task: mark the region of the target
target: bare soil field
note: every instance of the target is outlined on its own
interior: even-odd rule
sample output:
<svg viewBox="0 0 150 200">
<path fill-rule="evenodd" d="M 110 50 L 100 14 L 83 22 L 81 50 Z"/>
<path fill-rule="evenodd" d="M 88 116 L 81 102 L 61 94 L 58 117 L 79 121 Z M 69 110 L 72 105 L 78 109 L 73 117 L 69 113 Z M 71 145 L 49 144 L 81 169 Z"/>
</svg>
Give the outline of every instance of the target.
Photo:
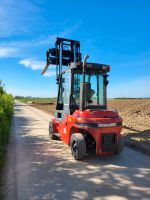
<svg viewBox="0 0 150 200">
<path fill-rule="evenodd" d="M 139 149 L 144 152 L 150 154 L 150 99 L 131 99 L 133 100 L 127 99 L 129 100 L 113 100 L 108 102 L 108 107 L 110 108 L 117 109 L 120 115 L 123 119 L 123 128 L 122 132 L 124 136 L 125 142 L 126 145 Z"/>
<path fill-rule="evenodd" d="M 125 141 L 125 144 L 129 146 L 140 150 L 146 153 L 150 154 L 150 99 L 116 99 L 114 100 L 109 100 L 108 103 L 108 108 L 117 110 L 122 118 L 123 118 L 123 128 L 122 133 L 124 137 Z M 44 111 L 50 114 L 54 114 L 55 108 L 55 104 L 45 104 L 45 105 L 41 103 L 42 104 L 32 104 L 32 106 Z"/>
</svg>

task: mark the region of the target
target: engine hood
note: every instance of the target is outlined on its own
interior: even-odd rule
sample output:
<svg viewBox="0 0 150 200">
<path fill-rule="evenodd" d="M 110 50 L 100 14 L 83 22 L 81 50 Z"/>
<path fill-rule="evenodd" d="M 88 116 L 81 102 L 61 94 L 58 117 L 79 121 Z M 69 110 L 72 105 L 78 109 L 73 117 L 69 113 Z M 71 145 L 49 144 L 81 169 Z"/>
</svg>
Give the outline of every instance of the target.
<svg viewBox="0 0 150 200">
<path fill-rule="evenodd" d="M 104 123 L 119 122 L 123 121 L 122 120 L 121 116 L 120 118 L 117 111 L 115 110 L 83 110 L 85 111 L 76 110 L 73 114 L 73 115 L 76 119 L 77 122 L 90 123 L 99 123 L 97 122 Z"/>
<path fill-rule="evenodd" d="M 114 118 L 119 117 L 118 112 L 115 110 L 83 110 L 85 111 L 76 110 L 73 114 L 73 116 L 77 117 L 78 119 L 78 117 L 85 118 Z"/>
</svg>

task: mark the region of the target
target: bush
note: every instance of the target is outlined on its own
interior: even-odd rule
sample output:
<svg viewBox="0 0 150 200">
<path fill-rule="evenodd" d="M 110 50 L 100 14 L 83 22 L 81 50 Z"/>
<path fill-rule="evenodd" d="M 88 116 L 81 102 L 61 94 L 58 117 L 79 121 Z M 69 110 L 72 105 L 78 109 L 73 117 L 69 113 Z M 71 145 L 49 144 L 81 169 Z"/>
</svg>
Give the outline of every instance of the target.
<svg viewBox="0 0 150 200">
<path fill-rule="evenodd" d="M 11 118 L 13 111 L 13 99 L 12 95 L 6 93 L 3 88 L 2 83 L 0 80 L 0 170 L 3 164 L 4 154 L 6 146 L 6 145 L 8 142 L 10 130 Z"/>
</svg>

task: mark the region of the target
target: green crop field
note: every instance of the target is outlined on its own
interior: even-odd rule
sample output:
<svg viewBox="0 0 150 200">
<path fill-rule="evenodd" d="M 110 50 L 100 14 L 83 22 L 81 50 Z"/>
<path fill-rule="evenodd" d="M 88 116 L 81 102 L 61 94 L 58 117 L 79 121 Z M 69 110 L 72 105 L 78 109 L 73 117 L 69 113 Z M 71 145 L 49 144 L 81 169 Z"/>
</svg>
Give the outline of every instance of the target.
<svg viewBox="0 0 150 200">
<path fill-rule="evenodd" d="M 30 97 L 19 97 L 21 98 L 15 97 L 15 99 L 24 103 L 32 102 L 35 103 L 55 103 L 56 102 L 56 98 L 55 97 L 53 98 L 42 98 L 38 97 L 40 98 Z"/>
</svg>

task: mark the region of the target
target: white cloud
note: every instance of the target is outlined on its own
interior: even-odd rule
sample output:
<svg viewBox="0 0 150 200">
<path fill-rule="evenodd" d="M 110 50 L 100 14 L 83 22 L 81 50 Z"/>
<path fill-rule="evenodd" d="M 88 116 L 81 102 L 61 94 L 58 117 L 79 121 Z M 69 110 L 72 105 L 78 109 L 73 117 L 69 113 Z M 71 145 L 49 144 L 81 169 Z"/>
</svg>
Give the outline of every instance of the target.
<svg viewBox="0 0 150 200">
<path fill-rule="evenodd" d="M 24 65 L 24 66 L 33 70 L 38 70 L 42 69 L 45 64 L 45 62 L 40 60 L 30 58 L 26 58 L 21 60 L 20 59 L 19 64 Z"/>
<path fill-rule="evenodd" d="M 52 70 L 51 71 L 47 71 L 43 76 L 48 77 L 55 76 L 56 75 L 56 71 Z"/>
<path fill-rule="evenodd" d="M 0 47 L 0 58 L 7 57 L 14 57 L 12 56 L 17 55 L 18 51 L 16 48 L 12 47 Z"/>
<path fill-rule="evenodd" d="M 20 58 L 24 57 L 25 54 L 26 56 L 27 57 L 32 57 L 36 55 L 37 56 L 41 55 L 41 51 L 43 52 L 42 55 L 45 55 L 45 52 L 49 46 L 51 46 L 55 44 L 55 41 L 56 37 L 70 37 L 72 33 L 76 31 L 79 27 L 81 23 L 80 21 L 74 24 L 66 29 L 63 29 L 62 31 L 49 35 L 43 35 L 39 37 L 37 37 L 33 39 L 13 41 L 9 40 L 10 41 L 4 41 L 0 43 L 0 57 L 20 57 Z"/>
<path fill-rule="evenodd" d="M 31 58 L 26 58 L 21 60 L 20 59 L 19 64 L 23 65 L 23 66 L 28 68 L 32 70 L 41 70 L 43 69 L 45 65 L 45 61 L 40 60 Z M 56 75 L 55 66 L 53 65 L 51 65 L 49 70 L 47 71 L 46 72 L 43 76 L 46 77 L 50 77 Z"/>
</svg>

